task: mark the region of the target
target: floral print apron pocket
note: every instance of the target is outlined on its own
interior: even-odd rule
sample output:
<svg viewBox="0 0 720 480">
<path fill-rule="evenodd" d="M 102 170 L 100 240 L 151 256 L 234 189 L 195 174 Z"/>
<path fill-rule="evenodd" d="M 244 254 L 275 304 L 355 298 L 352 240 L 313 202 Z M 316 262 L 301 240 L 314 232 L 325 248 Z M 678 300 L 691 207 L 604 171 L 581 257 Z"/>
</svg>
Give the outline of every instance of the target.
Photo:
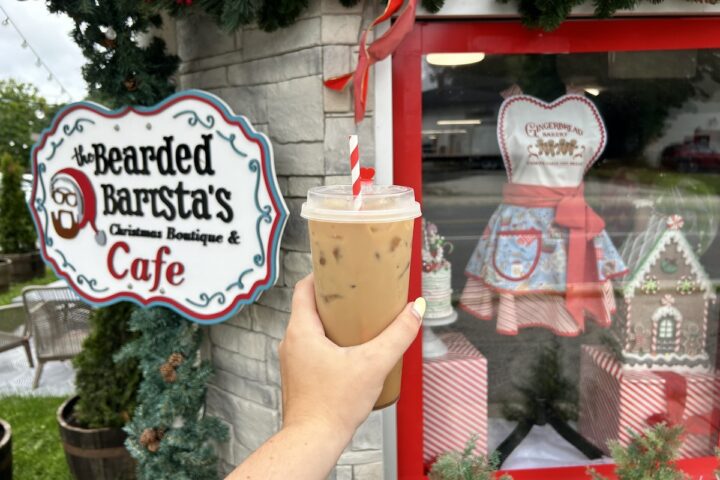
<svg viewBox="0 0 720 480">
<path fill-rule="evenodd" d="M 510 281 L 521 281 L 527 279 L 533 273 L 537 266 L 541 253 L 542 231 L 535 229 L 515 230 L 497 231 L 493 259 L 493 266 L 498 275 Z"/>
</svg>

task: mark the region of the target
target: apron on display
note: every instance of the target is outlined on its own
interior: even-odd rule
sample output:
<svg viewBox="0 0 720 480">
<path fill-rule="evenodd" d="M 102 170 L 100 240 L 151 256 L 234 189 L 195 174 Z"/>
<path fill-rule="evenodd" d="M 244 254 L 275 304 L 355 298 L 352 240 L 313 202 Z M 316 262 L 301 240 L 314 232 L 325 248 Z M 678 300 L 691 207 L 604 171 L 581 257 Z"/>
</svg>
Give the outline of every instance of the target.
<svg viewBox="0 0 720 480">
<path fill-rule="evenodd" d="M 463 309 L 482 319 L 497 318 L 497 332 L 513 336 L 523 327 L 544 327 L 561 336 L 575 336 L 583 332 L 586 313 L 602 326 L 609 326 L 615 307 L 611 279 L 628 273 L 626 267 L 604 228 L 604 221 L 585 203 L 583 177 L 605 148 L 607 138 L 604 123 L 595 105 L 581 94 L 567 94 L 549 104 L 528 95 L 517 94 L 507 98 L 499 109 L 497 135 L 508 179 L 503 191 L 503 200 L 492 216 L 466 267 L 467 282 L 460 300 Z"/>
</svg>

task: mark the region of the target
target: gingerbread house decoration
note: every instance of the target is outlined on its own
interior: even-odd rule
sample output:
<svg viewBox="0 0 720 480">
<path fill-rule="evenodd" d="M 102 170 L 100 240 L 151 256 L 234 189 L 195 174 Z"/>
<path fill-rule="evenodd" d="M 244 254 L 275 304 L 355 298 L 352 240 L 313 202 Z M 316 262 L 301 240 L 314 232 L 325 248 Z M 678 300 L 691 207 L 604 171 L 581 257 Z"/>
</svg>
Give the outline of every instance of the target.
<svg viewBox="0 0 720 480">
<path fill-rule="evenodd" d="M 642 232 L 629 238 L 620 251 L 630 270 L 630 274 L 620 284 L 623 300 L 620 311 L 621 317 L 621 338 L 624 363 L 627 368 L 635 368 L 665 370 L 707 370 L 710 366 L 706 347 L 709 305 L 716 301 L 715 289 L 709 277 L 683 232 L 683 218 L 677 215 L 666 217 L 652 215 L 647 220 L 646 227 Z"/>
</svg>

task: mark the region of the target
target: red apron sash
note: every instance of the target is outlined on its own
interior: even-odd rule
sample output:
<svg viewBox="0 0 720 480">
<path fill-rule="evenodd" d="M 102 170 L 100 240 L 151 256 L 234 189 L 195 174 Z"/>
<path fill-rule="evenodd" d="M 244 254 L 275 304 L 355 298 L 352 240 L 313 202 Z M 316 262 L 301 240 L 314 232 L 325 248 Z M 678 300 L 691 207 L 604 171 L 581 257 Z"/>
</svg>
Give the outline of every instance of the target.
<svg viewBox="0 0 720 480">
<path fill-rule="evenodd" d="M 603 301 L 602 284 L 599 280 L 596 251 L 591 243 L 595 237 L 601 233 L 605 226 L 603 219 L 592 210 L 585 200 L 583 183 L 577 187 L 550 187 L 508 183 L 503 188 L 503 203 L 532 208 L 556 208 L 554 224 L 567 228 L 569 233 L 566 279 L 566 308 L 583 330 L 586 311 L 600 320 L 607 316 Z"/>
</svg>

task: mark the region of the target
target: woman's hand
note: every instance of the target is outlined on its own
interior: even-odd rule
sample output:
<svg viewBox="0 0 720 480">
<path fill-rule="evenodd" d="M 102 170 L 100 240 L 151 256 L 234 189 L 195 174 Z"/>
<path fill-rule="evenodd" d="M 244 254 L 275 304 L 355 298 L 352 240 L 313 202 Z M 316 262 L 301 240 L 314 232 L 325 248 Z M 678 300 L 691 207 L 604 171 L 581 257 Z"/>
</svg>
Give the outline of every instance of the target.
<svg viewBox="0 0 720 480">
<path fill-rule="evenodd" d="M 312 275 L 296 283 L 290 320 L 285 337 L 279 348 L 281 371 L 284 420 L 282 429 L 267 441 L 230 474 L 228 480 L 320 480 L 327 477 L 356 429 L 368 416 L 382 389 L 385 378 L 417 335 L 425 309 L 425 301 L 421 298 L 408 305 L 382 333 L 369 342 L 353 347 L 339 347 L 326 338 L 316 308 Z"/>
<path fill-rule="evenodd" d="M 352 347 L 339 347 L 326 337 L 316 308 L 313 279 L 310 274 L 296 284 L 293 299 L 291 316 L 285 337 L 279 348 L 282 382 L 284 426 L 311 425 L 316 429 L 331 431 L 349 441 L 356 428 L 367 418 L 382 389 L 385 378 L 418 334 L 425 308 L 425 301 L 421 298 L 408 305 L 384 331 L 371 341 Z"/>
</svg>

